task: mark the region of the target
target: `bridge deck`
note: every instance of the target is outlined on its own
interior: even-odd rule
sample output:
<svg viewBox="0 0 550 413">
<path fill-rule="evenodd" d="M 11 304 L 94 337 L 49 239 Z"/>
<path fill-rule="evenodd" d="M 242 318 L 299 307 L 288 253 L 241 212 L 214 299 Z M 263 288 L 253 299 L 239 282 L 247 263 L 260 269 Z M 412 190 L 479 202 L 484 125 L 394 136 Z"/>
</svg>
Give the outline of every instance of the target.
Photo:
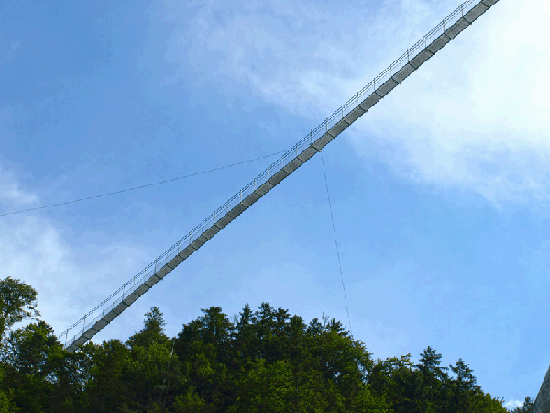
<svg viewBox="0 0 550 413">
<path fill-rule="evenodd" d="M 153 262 L 67 330 L 60 335 L 65 337 L 65 348 L 72 352 L 104 328 L 145 293 L 238 216 L 306 162 L 396 87 L 498 1 L 499 0 L 467 0 L 385 70 L 316 128 L 223 205 Z M 74 331 L 71 338 L 69 338 L 69 331 Z"/>
</svg>

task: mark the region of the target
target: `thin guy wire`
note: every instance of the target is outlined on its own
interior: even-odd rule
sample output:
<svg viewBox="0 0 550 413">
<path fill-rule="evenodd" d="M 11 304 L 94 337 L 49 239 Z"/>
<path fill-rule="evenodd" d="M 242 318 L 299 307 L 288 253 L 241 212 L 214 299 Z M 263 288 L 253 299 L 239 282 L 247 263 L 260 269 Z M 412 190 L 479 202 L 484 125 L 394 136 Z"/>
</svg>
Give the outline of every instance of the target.
<svg viewBox="0 0 550 413">
<path fill-rule="evenodd" d="M 88 197 L 56 204 L 46 205 L 38 207 L 22 210 L 17 211 L 9 213 L 1 214 L 0 217 L 41 209 L 60 206 L 83 201 L 101 197 L 106 196 L 110 196 L 118 194 L 129 191 L 145 188 L 145 187 L 158 185 L 194 176 L 200 174 L 204 174 L 232 167 L 240 164 L 253 162 L 261 160 L 281 153 L 285 151 L 280 151 L 275 153 L 261 157 L 245 161 L 243 161 L 201 172 L 195 172 L 195 173 L 167 180 L 155 183 L 152 183 L 136 187 L 126 189 L 115 192 Z"/>
<path fill-rule="evenodd" d="M 323 171 L 326 190 L 331 216 L 332 223 L 334 235 L 334 239 L 338 261 L 341 278 L 345 299 L 347 316 L 351 335 L 353 335 L 349 313 L 347 303 L 347 296 L 342 269 L 338 246 L 336 237 L 336 233 L 333 212 L 331 204 L 329 192 L 326 175 L 323 151 L 321 150 L 321 154 L 323 167 Z"/>
</svg>

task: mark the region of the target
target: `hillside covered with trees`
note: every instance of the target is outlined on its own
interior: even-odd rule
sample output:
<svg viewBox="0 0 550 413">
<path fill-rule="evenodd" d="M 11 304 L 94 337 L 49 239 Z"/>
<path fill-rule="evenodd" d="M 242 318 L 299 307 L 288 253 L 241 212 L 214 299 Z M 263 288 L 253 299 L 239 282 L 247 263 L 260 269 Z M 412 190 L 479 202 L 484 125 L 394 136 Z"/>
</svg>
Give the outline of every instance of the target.
<svg viewBox="0 0 550 413">
<path fill-rule="evenodd" d="M 202 316 L 185 324 L 175 338 L 165 335 L 162 312 L 155 306 L 145 314 L 144 327 L 126 341 L 112 340 L 97 343 L 89 342 L 74 354 L 66 352 L 50 326 L 41 319 L 36 307 L 37 291 L 18 280 L 7 278 L 0 281 L 0 413 L 23 412 L 27 413 L 196 412 L 393 412 L 397 413 L 432 412 L 467 412 L 506 413 L 502 401 L 483 392 L 469 366 L 461 359 L 447 367 L 441 366 L 441 355 L 429 346 L 421 353 L 418 365 L 411 362 L 411 354 L 375 361 L 362 341 L 354 340 L 339 321 L 325 317 L 306 322 L 300 317 L 264 302 L 256 311 L 246 305 L 236 317 L 230 318 L 218 306 L 203 310 Z M 515 413 L 528 412 L 531 401 L 527 397 L 525 407 L 514 409 Z M 26 327 L 14 328 L 15 324 L 32 318 Z"/>
</svg>

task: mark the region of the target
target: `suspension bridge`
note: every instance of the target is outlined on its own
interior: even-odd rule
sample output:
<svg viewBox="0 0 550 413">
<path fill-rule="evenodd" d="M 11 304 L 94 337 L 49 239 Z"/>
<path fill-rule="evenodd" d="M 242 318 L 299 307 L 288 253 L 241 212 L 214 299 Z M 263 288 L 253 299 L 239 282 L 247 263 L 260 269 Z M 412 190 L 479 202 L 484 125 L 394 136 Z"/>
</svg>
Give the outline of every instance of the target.
<svg viewBox="0 0 550 413">
<path fill-rule="evenodd" d="M 461 4 L 449 15 L 357 93 L 305 137 L 284 153 L 264 171 L 258 175 L 243 188 L 166 251 L 61 334 L 60 339 L 65 341 L 64 348 L 70 352 L 75 351 L 120 315 L 138 299 L 214 236 L 288 176 L 294 172 L 363 115 L 448 43 L 496 4 L 500 0 L 468 0 Z"/>
</svg>

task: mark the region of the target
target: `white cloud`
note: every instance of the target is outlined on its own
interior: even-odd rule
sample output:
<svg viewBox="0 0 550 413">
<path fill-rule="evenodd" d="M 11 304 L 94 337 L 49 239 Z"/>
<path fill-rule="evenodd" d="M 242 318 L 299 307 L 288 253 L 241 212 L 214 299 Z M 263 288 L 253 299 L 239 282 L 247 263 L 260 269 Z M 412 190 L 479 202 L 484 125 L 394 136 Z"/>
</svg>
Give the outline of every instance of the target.
<svg viewBox="0 0 550 413">
<path fill-rule="evenodd" d="M 176 25 L 169 48 L 167 58 L 180 63 L 195 72 L 193 76 L 201 82 L 213 82 L 216 86 L 229 87 L 227 79 L 231 79 L 231 85 L 247 83 L 263 97 L 271 102 L 280 103 L 291 110 L 299 109 L 304 113 L 303 106 L 310 105 L 324 109 L 333 107 L 348 91 L 342 89 L 355 80 L 356 72 L 363 72 L 365 63 L 372 61 L 373 56 L 364 53 L 365 45 L 384 42 L 384 36 L 396 32 L 404 39 L 411 35 L 410 30 L 399 31 L 403 22 L 419 21 L 430 13 L 424 2 L 416 0 L 406 2 L 392 1 L 382 4 L 374 17 L 363 5 L 350 3 L 343 12 L 339 7 L 311 2 L 293 2 L 281 0 L 273 3 L 259 1 L 242 3 L 207 2 L 197 9 L 178 10 L 173 2 L 165 2 L 164 17 Z M 397 20 L 393 19 L 396 12 L 401 17 Z M 378 49 L 377 54 L 385 55 Z"/>
<path fill-rule="evenodd" d="M 38 290 L 38 307 L 43 319 L 51 325 L 58 334 L 76 321 L 105 298 L 106 292 L 117 289 L 150 258 L 143 249 L 129 242 L 119 241 L 105 242 L 106 236 L 102 234 L 80 234 L 77 239 L 71 234 L 71 230 L 44 216 L 29 213 L 0 218 L 0 267 L 2 271 L 1 278 L 9 277 L 23 281 Z M 10 182 L 13 188 L 18 188 L 20 185 L 14 173 L 4 169 L 0 166 L 2 182 Z M 34 194 L 22 191 L 15 199 L 37 199 Z"/>
<path fill-rule="evenodd" d="M 523 402 L 518 400 L 510 400 L 504 404 L 504 407 L 508 409 L 513 409 L 517 407 L 521 407 L 523 406 Z"/>
<path fill-rule="evenodd" d="M 550 0 L 545 0 L 544 9 L 550 16 Z"/>
<path fill-rule="evenodd" d="M 27 190 L 22 189 L 15 176 L 13 171 L 8 170 L 0 163 L 0 214 L 8 212 L 7 208 L 10 207 L 24 206 L 37 203 L 38 201 L 38 197 Z M 6 104 L 0 108 L 0 136 L 4 136 L 6 137 L 10 135 L 9 128 L 13 124 L 14 112 L 18 109 L 8 104 Z M 10 206 L 6 205 L 6 201 L 12 204 Z"/>
<path fill-rule="evenodd" d="M 474 190 L 496 204 L 506 201 L 525 202 L 533 198 L 539 201 L 548 200 L 548 158 L 550 153 L 549 126 L 546 118 L 550 108 L 545 91 L 550 89 L 550 82 L 541 75 L 550 64 L 550 45 L 541 39 L 550 37 L 550 26 L 545 26 L 535 12 L 535 5 L 511 1 L 497 4 L 489 16 L 460 37 L 420 70 L 409 83 L 401 85 L 401 89 L 370 113 L 363 125 L 394 147 L 401 147 L 401 153 L 387 155 L 393 162 L 412 168 L 405 173 L 414 179 L 442 185 L 460 185 Z M 361 138 L 355 137 L 356 146 L 361 147 Z M 393 125 L 397 112 L 399 126 Z"/>
<path fill-rule="evenodd" d="M 21 189 L 14 176 L 11 172 L 5 170 L 0 166 L 0 200 L 9 201 L 16 205 L 24 205 L 33 204 L 38 201 L 38 197 L 25 190 Z"/>
<path fill-rule="evenodd" d="M 348 135 L 359 152 L 368 158 L 379 158 L 404 179 L 443 186 L 458 186 L 478 193 L 498 206 L 505 202 L 547 201 L 550 143 L 547 137 L 550 130 L 547 119 L 550 108 L 545 91 L 550 90 L 550 81 L 544 74 L 550 66 L 550 26 L 535 2 L 509 0 L 498 4 L 359 121 Z M 272 5 L 256 2 L 245 5 L 225 4 L 212 1 L 201 7 L 186 9 L 187 15 L 166 1 L 165 15 L 176 24 L 167 59 L 179 62 L 185 70 L 192 70 L 195 79 L 229 89 L 246 85 L 268 102 L 282 106 L 291 112 L 319 120 L 337 107 L 369 81 L 456 5 L 454 1 L 430 3 L 420 0 L 386 2 L 370 10 L 358 3 L 351 3 L 344 10 L 320 3 L 298 3 L 282 0 Z"/>
</svg>

